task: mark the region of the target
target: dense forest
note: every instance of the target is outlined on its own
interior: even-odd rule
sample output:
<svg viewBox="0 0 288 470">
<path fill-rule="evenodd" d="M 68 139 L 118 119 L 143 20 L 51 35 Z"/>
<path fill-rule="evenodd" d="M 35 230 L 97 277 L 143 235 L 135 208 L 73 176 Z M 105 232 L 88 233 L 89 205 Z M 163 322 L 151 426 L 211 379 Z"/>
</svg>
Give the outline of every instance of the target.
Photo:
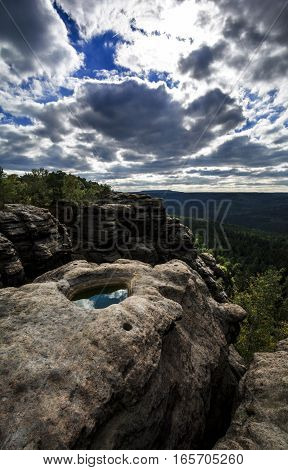
<svg viewBox="0 0 288 470">
<path fill-rule="evenodd" d="M 47 169 L 35 169 L 30 172 L 20 176 L 13 174 L 7 174 L 0 167 L 0 205 L 11 203 L 32 204 L 32 205 L 49 207 L 59 200 L 64 200 L 74 202 L 95 202 L 111 193 L 111 189 L 108 185 L 90 181 L 80 177 L 60 171 L 49 172 Z"/>
<path fill-rule="evenodd" d="M 242 356 L 249 362 L 256 351 L 273 351 L 278 341 L 288 337 L 288 236 L 282 235 L 270 234 L 262 231 L 227 225 L 219 229 L 212 222 L 202 221 L 190 221 L 186 219 L 185 223 L 191 226 L 195 235 L 198 248 L 203 251 L 208 251 L 215 256 L 225 275 L 222 283 L 231 300 L 244 308 L 248 314 L 242 328 L 237 347 Z M 225 236 L 225 240 L 219 240 L 215 246 L 215 234 Z"/>
<path fill-rule="evenodd" d="M 183 217 L 195 217 L 198 219 L 207 219 L 221 222 L 220 221 L 224 214 L 226 224 L 233 225 L 266 231 L 270 233 L 277 233 L 288 234 L 288 193 L 247 193 L 235 192 L 231 193 L 217 192 L 183 192 L 159 190 L 147 190 L 148 194 L 157 197 L 163 198 L 167 209 Z"/>
</svg>

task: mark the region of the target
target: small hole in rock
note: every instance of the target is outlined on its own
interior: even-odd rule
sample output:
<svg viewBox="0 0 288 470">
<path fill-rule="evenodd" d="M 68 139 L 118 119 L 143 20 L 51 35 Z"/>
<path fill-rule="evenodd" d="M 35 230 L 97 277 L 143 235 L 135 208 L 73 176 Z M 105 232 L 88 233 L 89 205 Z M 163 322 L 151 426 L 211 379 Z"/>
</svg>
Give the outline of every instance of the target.
<svg viewBox="0 0 288 470">
<path fill-rule="evenodd" d="M 132 329 L 132 325 L 128 323 L 124 323 L 123 325 L 123 329 L 126 331 L 130 331 Z"/>
</svg>

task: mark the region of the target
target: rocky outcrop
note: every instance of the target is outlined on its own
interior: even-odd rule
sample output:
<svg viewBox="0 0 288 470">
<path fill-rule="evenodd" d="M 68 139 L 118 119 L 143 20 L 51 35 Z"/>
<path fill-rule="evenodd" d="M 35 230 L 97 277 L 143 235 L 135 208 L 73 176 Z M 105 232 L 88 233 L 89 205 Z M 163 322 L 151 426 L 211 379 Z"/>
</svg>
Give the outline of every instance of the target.
<svg viewBox="0 0 288 470">
<path fill-rule="evenodd" d="M 82 258 L 98 263 L 113 262 L 121 258 L 138 260 L 152 264 L 162 263 L 176 258 L 182 260 L 199 273 L 206 283 L 215 299 L 220 302 L 227 302 L 227 297 L 221 286 L 217 281 L 221 274 L 214 258 L 208 254 L 205 259 L 197 254 L 194 241 L 194 236 L 189 228 L 181 223 L 180 219 L 168 216 L 162 200 L 141 194 L 114 193 L 109 200 L 101 203 L 85 206 L 61 202 L 53 210 L 56 216 L 67 228 L 73 244 L 74 259 Z"/>
<path fill-rule="evenodd" d="M 191 230 L 181 223 L 179 219 L 168 216 L 161 200 L 142 195 L 114 193 L 108 201 L 88 206 L 60 203 L 53 210 L 55 217 L 46 209 L 25 205 L 6 205 L 4 210 L 0 211 L 0 231 L 4 238 L 0 239 L 0 287 L 20 285 L 25 280 L 31 280 L 40 274 L 70 261 L 73 246 L 73 259 L 84 259 L 98 263 L 113 262 L 121 258 L 138 260 L 153 265 L 177 258 L 185 262 L 202 276 L 215 299 L 220 302 L 227 302 L 227 297 L 221 286 L 217 281 L 222 276 L 214 258 L 206 254 L 198 255 Z"/>
<path fill-rule="evenodd" d="M 245 313 L 240 307 L 227 303 L 219 304 L 212 298 L 206 285 L 197 272 L 178 260 L 155 266 L 128 260 L 120 260 L 114 263 L 98 265 L 84 261 L 75 261 L 42 276 L 33 283 L 17 288 L 5 288 L 0 291 L 1 360 L 0 413 L 0 441 L 3 449 L 197 449 L 211 447 L 226 430 L 237 391 L 240 367 L 229 345 L 236 337 Z M 121 303 L 101 310 L 83 309 L 69 300 L 85 288 L 114 283 L 125 284 L 129 289 L 130 296 Z"/>
<path fill-rule="evenodd" d="M 48 210 L 27 205 L 20 205 L 8 204 L 0 212 L 0 233 L 2 234 L 0 240 L 0 269 L 3 285 L 16 285 L 22 282 L 25 274 L 28 278 L 32 278 L 41 273 L 67 262 L 71 260 L 71 243 L 65 227 L 58 222 Z"/>
<path fill-rule="evenodd" d="M 0 287 L 7 286 L 15 286 L 19 285 L 23 282 L 24 278 L 24 270 L 21 262 L 14 248 L 12 243 L 5 237 L 0 233 Z"/>
<path fill-rule="evenodd" d="M 225 437 L 218 442 L 215 449 L 252 450 L 288 450 L 288 339 L 279 343 L 277 351 L 273 353 L 259 353 L 255 354 L 254 359 L 247 373 L 242 380 L 240 390 L 241 401 L 231 425 Z"/>
<path fill-rule="evenodd" d="M 147 261 L 147 255 L 151 264 L 156 264 L 159 260 L 158 251 L 159 245 L 166 242 L 166 237 L 163 231 L 166 219 L 166 212 L 161 200 L 142 195 L 123 194 L 115 193 L 108 201 L 84 206 L 68 203 L 59 203 L 54 210 L 56 217 L 68 228 L 73 244 L 73 250 L 75 254 L 82 255 L 88 260 L 99 263 L 114 261 L 122 257 Z"/>
</svg>

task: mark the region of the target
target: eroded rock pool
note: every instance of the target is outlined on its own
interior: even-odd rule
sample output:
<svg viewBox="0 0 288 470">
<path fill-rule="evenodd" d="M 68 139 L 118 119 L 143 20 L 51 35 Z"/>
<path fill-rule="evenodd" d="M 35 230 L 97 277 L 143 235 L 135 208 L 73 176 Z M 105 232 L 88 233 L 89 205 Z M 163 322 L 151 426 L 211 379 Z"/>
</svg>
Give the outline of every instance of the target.
<svg viewBox="0 0 288 470">
<path fill-rule="evenodd" d="M 72 298 L 72 301 L 80 307 L 88 309 L 102 309 L 114 304 L 117 304 L 124 300 L 128 297 L 128 289 L 124 286 L 110 286 L 104 287 L 102 286 L 80 292 Z"/>
</svg>

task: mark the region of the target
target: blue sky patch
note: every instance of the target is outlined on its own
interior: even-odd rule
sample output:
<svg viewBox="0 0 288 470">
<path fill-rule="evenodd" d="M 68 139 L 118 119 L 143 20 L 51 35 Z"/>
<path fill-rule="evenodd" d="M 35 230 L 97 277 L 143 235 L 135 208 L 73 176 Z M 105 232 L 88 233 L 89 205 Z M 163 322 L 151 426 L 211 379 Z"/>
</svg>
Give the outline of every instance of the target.
<svg viewBox="0 0 288 470">
<path fill-rule="evenodd" d="M 273 123 L 277 121 L 281 115 L 285 110 L 285 107 L 283 106 L 273 106 L 275 107 L 271 108 L 271 111 L 268 116 L 267 116 L 270 122 Z"/>
<path fill-rule="evenodd" d="M 278 88 L 277 90 L 276 88 L 271 90 L 267 93 L 270 99 L 269 103 L 273 103 L 278 94 Z"/>
<path fill-rule="evenodd" d="M 246 89 L 244 94 L 244 98 L 248 98 L 250 102 L 256 102 L 260 100 L 258 99 L 260 99 L 258 94 L 257 93 L 253 93 L 252 90 L 248 89 Z"/>
<path fill-rule="evenodd" d="M 73 95 L 74 91 L 74 90 L 66 88 L 67 87 L 60 87 L 59 89 L 59 93 L 60 93 L 62 97 L 68 97 Z"/>
<path fill-rule="evenodd" d="M 23 116 L 18 117 L 14 116 L 10 113 L 4 111 L 4 110 L 0 105 L 0 125 L 8 124 L 12 124 L 20 126 L 28 126 L 33 124 L 30 118 Z"/>
<path fill-rule="evenodd" d="M 251 120 L 246 120 L 245 124 L 240 129 L 236 129 L 235 132 L 238 133 L 248 130 L 254 127 L 257 123 L 259 119 L 258 120 L 250 121 Z"/>
<path fill-rule="evenodd" d="M 97 70 L 106 70 L 110 71 L 115 70 L 122 72 L 126 69 L 115 64 L 115 55 L 117 44 L 123 41 L 121 37 L 116 35 L 112 30 L 104 34 L 93 37 L 89 42 L 85 42 L 78 46 L 77 51 L 85 54 L 85 64 L 83 68 L 77 71 L 74 75 L 79 78 L 86 77 L 94 77 Z"/>
<path fill-rule="evenodd" d="M 85 58 L 84 61 L 84 67 L 76 72 L 75 72 L 74 76 L 78 78 L 90 77 L 94 79 L 96 70 L 106 70 L 111 71 L 116 69 L 117 71 L 121 72 L 126 69 L 118 67 L 114 60 L 117 44 L 123 42 L 122 37 L 118 35 L 113 31 L 108 31 L 103 34 L 94 36 L 91 40 L 86 41 L 82 38 L 78 27 L 75 21 L 59 6 L 54 1 L 54 7 L 65 25 L 67 30 L 70 42 L 78 53 L 83 53 Z"/>
<path fill-rule="evenodd" d="M 77 49 L 77 45 L 81 40 L 80 32 L 77 24 L 54 0 L 53 6 L 64 23 L 66 27 L 68 34 L 69 39 L 72 45 Z"/>
<path fill-rule="evenodd" d="M 157 83 L 161 81 L 165 82 L 170 89 L 175 88 L 177 88 L 179 84 L 179 81 L 174 81 L 169 73 L 165 72 L 158 73 L 158 72 L 152 70 L 148 72 L 147 78 L 148 80 L 153 83 Z"/>
</svg>

